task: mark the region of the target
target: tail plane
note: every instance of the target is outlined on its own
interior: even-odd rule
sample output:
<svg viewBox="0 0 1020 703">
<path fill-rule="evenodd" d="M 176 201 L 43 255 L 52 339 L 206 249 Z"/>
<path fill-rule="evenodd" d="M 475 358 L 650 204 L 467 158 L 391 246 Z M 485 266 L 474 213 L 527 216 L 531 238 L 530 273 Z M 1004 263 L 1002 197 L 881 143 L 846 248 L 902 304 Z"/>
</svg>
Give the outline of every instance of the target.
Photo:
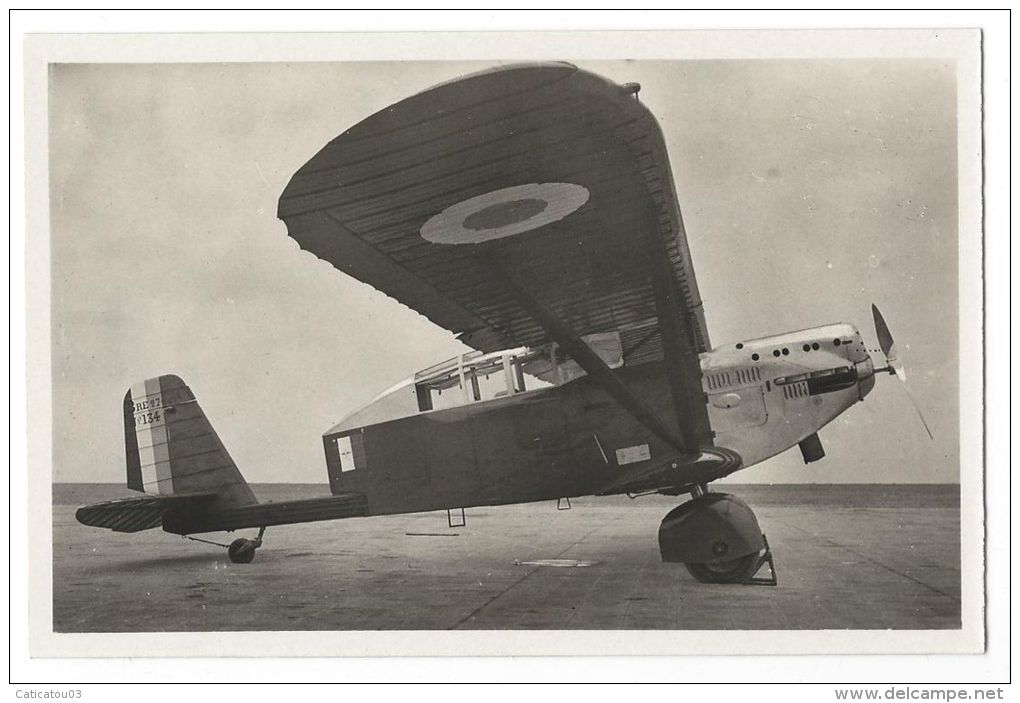
<svg viewBox="0 0 1020 703">
<path fill-rule="evenodd" d="M 124 421 L 128 488 L 151 495 L 214 494 L 219 507 L 235 507 L 254 504 L 257 500 L 188 386 L 176 375 L 165 375 L 134 384 L 124 396 Z"/>
<path fill-rule="evenodd" d="M 369 514 L 365 496 L 354 493 L 339 494 L 316 498 L 268 503 L 259 503 L 187 385 L 176 375 L 164 375 L 132 385 L 125 396 L 123 407 L 126 454 L 127 487 L 146 495 L 98 503 L 80 508 L 75 515 L 80 523 L 121 532 L 135 532 L 158 527 L 175 534 L 227 531 L 250 527 L 260 528 L 259 537 L 254 540 L 236 539 L 230 551 L 232 561 L 249 562 L 267 526 L 362 516 Z"/>
<path fill-rule="evenodd" d="M 199 509 L 227 509 L 255 505 L 258 501 L 202 410 L 190 388 L 176 375 L 164 375 L 137 383 L 126 392 L 123 405 L 126 461 L 127 488 L 147 494 L 143 497 L 109 501 L 80 508 L 75 515 L 82 524 L 123 532 L 133 532 L 161 526 L 168 512 L 182 508 Z"/>
</svg>

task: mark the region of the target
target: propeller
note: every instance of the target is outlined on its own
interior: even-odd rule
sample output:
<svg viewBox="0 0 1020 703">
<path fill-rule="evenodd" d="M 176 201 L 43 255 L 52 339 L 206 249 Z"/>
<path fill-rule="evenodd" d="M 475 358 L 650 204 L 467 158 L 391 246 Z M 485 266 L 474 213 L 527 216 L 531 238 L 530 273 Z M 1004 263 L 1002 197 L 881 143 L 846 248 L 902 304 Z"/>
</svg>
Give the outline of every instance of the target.
<svg viewBox="0 0 1020 703">
<path fill-rule="evenodd" d="M 906 379 L 905 370 L 898 356 L 895 343 L 889 328 L 877 306 L 872 303 L 872 311 L 877 335 L 881 349 L 886 359 L 887 367 L 880 369 L 876 369 L 875 373 L 886 371 L 895 376 L 902 382 L 902 387 L 915 410 L 930 438 L 934 440 L 934 436 L 916 400 L 905 383 Z"/>
</svg>

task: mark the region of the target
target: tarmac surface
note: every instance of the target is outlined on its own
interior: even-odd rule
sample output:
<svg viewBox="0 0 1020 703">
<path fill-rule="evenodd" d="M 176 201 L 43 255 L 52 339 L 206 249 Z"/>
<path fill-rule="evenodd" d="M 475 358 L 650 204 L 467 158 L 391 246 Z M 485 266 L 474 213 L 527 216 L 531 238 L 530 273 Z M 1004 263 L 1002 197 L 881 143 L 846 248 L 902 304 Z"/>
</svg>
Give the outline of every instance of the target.
<svg viewBox="0 0 1020 703">
<path fill-rule="evenodd" d="M 961 627 L 960 528 L 958 485 L 832 486 L 717 486 L 746 500 L 755 511 L 775 555 L 779 586 L 712 585 L 696 582 L 682 565 L 662 563 L 656 546 L 659 521 L 681 500 L 659 496 L 573 499 L 571 510 L 557 511 L 555 502 L 467 509 L 465 527 L 449 528 L 445 512 L 354 519 L 270 528 L 251 565 L 230 564 L 224 549 L 155 530 L 124 535 L 77 524 L 73 514 L 79 505 L 134 494 L 118 485 L 58 484 L 53 487 L 53 627 L 56 632 L 238 631 L 261 630 L 556 629 L 953 629 Z M 326 486 L 253 485 L 261 501 L 324 495 Z M 254 530 L 200 536 L 225 543 Z"/>
</svg>

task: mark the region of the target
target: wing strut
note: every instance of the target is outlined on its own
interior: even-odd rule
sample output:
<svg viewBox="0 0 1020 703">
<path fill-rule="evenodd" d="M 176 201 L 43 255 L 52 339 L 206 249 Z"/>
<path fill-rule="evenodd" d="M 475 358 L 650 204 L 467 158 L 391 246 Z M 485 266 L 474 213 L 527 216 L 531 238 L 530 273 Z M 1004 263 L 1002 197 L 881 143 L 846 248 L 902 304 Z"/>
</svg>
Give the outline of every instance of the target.
<svg viewBox="0 0 1020 703">
<path fill-rule="evenodd" d="M 647 428 L 682 454 L 688 453 L 688 447 L 681 436 L 669 431 L 656 414 L 644 405 L 641 401 L 582 339 L 513 280 L 511 276 L 491 257 L 484 257 L 488 265 L 524 309 L 549 335 L 597 384 Z M 698 445 L 691 445 L 692 449 Z"/>
<path fill-rule="evenodd" d="M 679 303 L 679 297 L 667 250 L 658 228 L 658 218 L 649 210 L 650 226 L 645 231 L 645 242 L 664 356 L 665 368 L 680 432 L 685 446 L 693 448 L 714 444 L 714 437 L 708 417 L 705 394 L 702 388 L 700 363 L 691 327 L 682 324 L 684 311 Z"/>
</svg>

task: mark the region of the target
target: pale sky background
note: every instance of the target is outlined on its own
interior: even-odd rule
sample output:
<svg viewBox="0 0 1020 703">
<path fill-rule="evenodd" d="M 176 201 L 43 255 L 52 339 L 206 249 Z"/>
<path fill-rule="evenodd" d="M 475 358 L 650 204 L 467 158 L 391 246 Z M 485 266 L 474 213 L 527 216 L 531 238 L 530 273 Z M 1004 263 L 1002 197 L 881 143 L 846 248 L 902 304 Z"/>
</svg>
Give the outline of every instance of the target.
<svg viewBox="0 0 1020 703">
<path fill-rule="evenodd" d="M 54 65 L 50 74 L 50 124 L 54 481 L 125 482 L 121 398 L 131 382 L 175 372 L 189 384 L 246 478 L 253 482 L 327 482 L 320 433 L 395 381 L 465 349 L 448 332 L 298 248 L 275 215 L 277 199 L 292 174 L 330 139 L 369 115 L 417 91 L 495 63 L 394 62 L 330 64 L 210 64 Z M 837 321 L 852 322 L 876 346 L 869 305 L 878 302 L 901 348 L 911 386 L 937 437 L 930 442 L 895 379 L 881 376 L 870 396 L 820 432 L 828 457 L 806 467 L 796 449 L 731 477 L 733 482 L 954 482 L 958 480 L 958 409 L 956 97 L 954 68 L 949 61 L 816 61 L 575 62 L 618 82 L 636 81 L 665 134 L 711 334 L 715 345 Z"/>
</svg>

